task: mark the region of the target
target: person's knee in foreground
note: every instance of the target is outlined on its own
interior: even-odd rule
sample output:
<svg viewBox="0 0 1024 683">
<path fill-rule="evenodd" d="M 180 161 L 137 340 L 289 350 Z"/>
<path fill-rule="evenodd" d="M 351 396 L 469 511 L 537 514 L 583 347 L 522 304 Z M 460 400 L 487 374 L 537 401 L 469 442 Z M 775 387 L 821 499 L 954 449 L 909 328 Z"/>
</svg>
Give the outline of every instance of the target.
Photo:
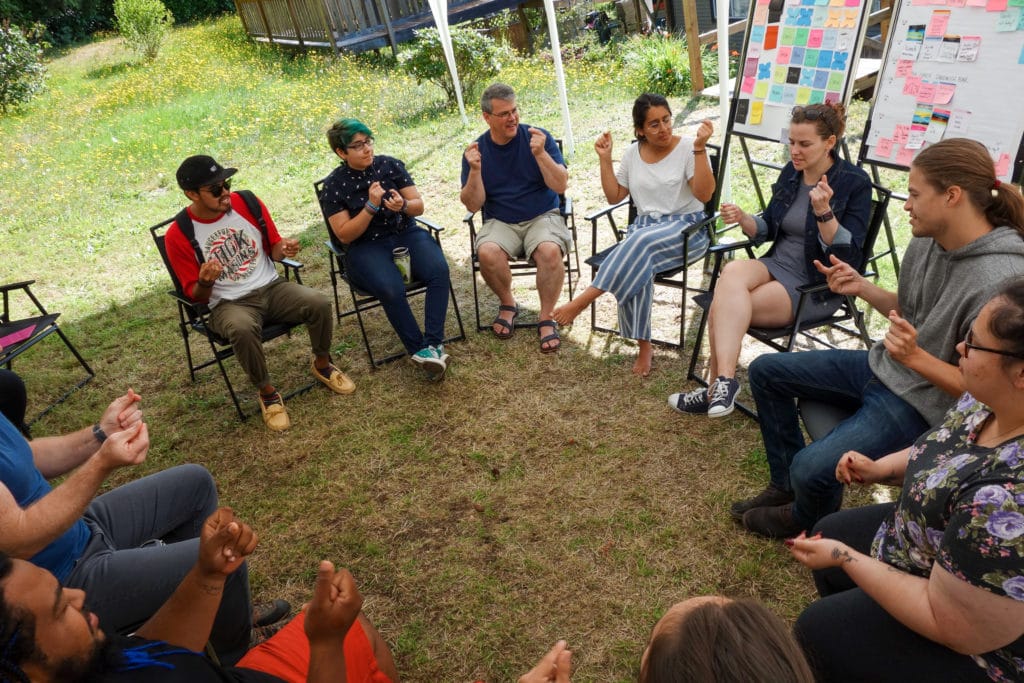
<svg viewBox="0 0 1024 683">
<path fill-rule="evenodd" d="M 350 394 L 356 389 L 354 383 L 331 362 L 330 349 L 335 317 L 325 294 L 280 277 L 273 262 L 296 256 L 301 247 L 297 239 L 282 238 L 264 204 L 253 195 L 230 191 L 230 179 L 238 169 L 223 167 L 210 156 L 198 155 L 186 158 L 176 171 L 177 182 L 191 204 L 181 211 L 166 232 L 167 255 L 182 290 L 191 300 L 209 305 L 211 329 L 230 340 L 238 360 L 257 391 L 264 422 L 272 431 L 284 431 L 291 425 L 283 399 L 269 378 L 260 331 L 265 321 L 306 324 L 313 353 L 311 372 L 315 378 L 337 394 Z"/>
<path fill-rule="evenodd" d="M 842 483 L 903 485 L 896 504 L 838 512 L 822 520 L 810 536 L 802 533 L 788 543 L 795 558 L 813 571 L 822 598 L 806 609 L 796 624 L 796 633 L 821 680 L 838 681 L 977 680 L 1024 681 L 1024 506 L 1024 323 L 1024 276 L 1009 280 L 982 310 L 960 343 L 959 369 L 967 389 L 941 425 L 919 438 L 914 445 L 875 461 L 853 451 L 844 454 L 834 474 Z"/>
<path fill-rule="evenodd" d="M 723 221 L 738 224 L 746 236 L 756 242 L 773 241 L 770 250 L 760 259 L 729 261 L 716 285 L 708 319 L 709 356 L 707 387 L 670 395 L 669 404 L 676 412 L 722 417 L 733 412 L 740 386 L 735 374 L 744 336 L 749 327 L 783 327 L 793 322 L 800 299 L 799 287 L 826 281 L 813 265 L 816 259 L 827 263 L 833 255 L 859 270 L 865 261 L 864 245 L 870 215 L 872 188 L 867 173 L 839 157 L 836 151 L 845 131 L 845 109 L 841 104 L 825 103 L 793 108 L 788 135 L 791 160 L 781 171 L 770 201 L 762 215 L 750 215 L 734 204 L 722 203 L 720 210 Z M 826 292 L 805 303 L 806 320 L 826 318 L 838 308 L 843 298 Z"/>
<path fill-rule="evenodd" d="M 204 524 L 197 561 L 162 608 L 130 638 L 119 637 L 106 633 L 100 620 L 85 608 L 86 592 L 62 586 L 52 574 L 31 564 L 0 554 L 0 643 L 0 674 L 12 680 L 42 683 L 137 680 L 200 683 L 207 681 L 241 681 L 271 683 L 286 681 L 385 683 L 398 680 L 390 653 L 361 613 L 362 599 L 348 570 L 336 570 L 330 562 L 320 562 L 313 597 L 306 612 L 266 642 L 252 649 L 236 667 L 218 665 L 202 653 L 226 579 L 257 546 L 257 536 L 227 508 L 220 508 Z"/>
<path fill-rule="evenodd" d="M 114 400 L 94 425 L 68 434 L 26 440 L 5 417 L 0 417 L 0 490 L 8 502 L 0 506 L 0 514 L 6 521 L 0 528 L 0 551 L 47 569 L 68 585 L 90 590 L 89 609 L 101 615 L 110 631 L 129 632 L 150 617 L 170 594 L 191 565 L 202 521 L 217 507 L 217 489 L 209 473 L 199 465 L 182 465 L 133 481 L 95 497 L 107 477 L 115 470 L 144 462 L 149 449 L 149 435 L 139 407 L 141 398 L 131 390 Z M 245 566 L 228 578 L 225 599 L 214 624 L 211 642 L 220 657 L 234 662 L 250 642 L 254 621 L 263 626 L 280 618 L 290 608 L 284 601 L 253 611 Z M 64 476 L 63 482 L 53 486 L 46 480 Z"/>
<path fill-rule="evenodd" d="M 733 600 L 718 596 L 703 596 L 689 599 L 673 605 L 654 627 L 640 663 L 639 683 L 748 683 L 752 681 L 769 681 L 781 683 L 810 683 L 814 680 L 804 656 L 783 621 L 758 602 L 747 600 Z M 533 669 L 519 679 L 519 683 L 567 683 L 570 679 L 571 654 L 562 640 Z"/>
<path fill-rule="evenodd" d="M 412 362 L 422 368 L 429 379 L 436 382 L 444 378 L 449 357 L 443 344 L 449 293 L 449 270 L 440 246 L 417 226 L 414 217 L 424 214 L 424 201 L 403 162 L 390 156 L 375 155 L 375 143 L 372 131 L 358 119 L 347 118 L 336 121 L 326 133 L 332 151 L 343 161 L 325 180 L 320 202 L 329 223 L 331 240 L 345 253 L 347 271 L 357 285 L 379 299 L 392 326 L 401 340 Z M 420 330 L 406 294 L 406 279 L 425 283 L 424 330 Z M 407 249 L 411 272 L 403 273 L 395 266 L 394 249 Z"/>
<path fill-rule="evenodd" d="M 555 140 L 547 130 L 520 123 L 515 94 L 511 87 L 497 82 L 488 87 L 481 96 L 482 115 L 490 128 L 466 148 L 462 162 L 460 200 L 470 212 L 481 211 L 483 220 L 475 245 L 483 279 L 499 300 L 499 311 L 492 324 L 492 331 L 498 339 L 508 339 L 513 335 L 519 308 L 513 294 L 509 259 L 524 257 L 533 261 L 537 268 L 537 286 L 540 305 L 538 328 L 541 352 L 556 353 L 560 344 L 558 325 L 551 317 L 565 278 L 563 257 L 572 247 L 572 237 L 559 211 L 560 197 L 567 188 L 568 172 Z"/>
<path fill-rule="evenodd" d="M 704 255 L 710 240 L 707 227 L 698 232 L 689 227 L 705 218 L 704 203 L 711 199 L 715 189 L 715 180 L 707 155 L 706 145 L 713 131 L 709 120 L 702 121 L 693 138 L 676 135 L 672 127 L 673 116 L 667 100 L 661 95 L 646 93 L 635 100 L 632 113 L 636 143 L 625 148 L 617 174 L 612 168 L 612 133 L 605 131 L 594 144 L 599 159 L 602 187 L 609 204 L 615 204 L 630 196 L 637 211 L 637 220 L 629 226 L 627 236 L 604 260 L 593 283 L 569 302 L 555 309 L 552 317 L 561 325 L 569 324 L 604 292 L 612 292 L 619 304 L 619 323 L 622 336 L 638 340 L 638 357 L 632 368 L 634 374 L 646 376 L 650 373 L 653 353 L 651 342 L 651 307 L 654 278 L 658 273 L 685 266 Z"/>
<path fill-rule="evenodd" d="M 972 320 L 1006 277 L 1024 273 L 1024 199 L 1017 188 L 998 182 L 990 155 L 982 144 L 963 138 L 946 140 L 923 149 L 911 166 L 905 210 L 909 213 L 913 236 L 904 255 L 896 294 L 883 290 L 834 256 L 830 265 L 815 262 L 833 292 L 860 297 L 889 319 L 888 333 L 869 352 L 821 351 L 761 355 L 751 365 L 749 374 L 771 476 L 770 485 L 759 495 L 732 505 L 731 514 L 752 532 L 775 538 L 789 537 L 812 527 L 818 519 L 840 508 L 843 487 L 832 475 L 842 454 L 853 448 L 874 459 L 911 444 L 918 435 L 941 422 L 946 411 L 964 391 L 957 346 L 969 331 Z M 855 412 L 824 438 L 805 446 L 795 403 L 800 398 L 841 405 Z"/>
</svg>

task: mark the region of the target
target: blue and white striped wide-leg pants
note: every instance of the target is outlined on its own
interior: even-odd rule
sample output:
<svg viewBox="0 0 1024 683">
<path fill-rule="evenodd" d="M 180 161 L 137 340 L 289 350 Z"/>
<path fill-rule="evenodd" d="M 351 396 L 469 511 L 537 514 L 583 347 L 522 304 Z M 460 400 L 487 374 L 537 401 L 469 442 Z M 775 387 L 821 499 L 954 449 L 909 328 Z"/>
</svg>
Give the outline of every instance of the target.
<svg viewBox="0 0 1024 683">
<path fill-rule="evenodd" d="M 703 256 L 710 242 L 707 228 L 689 236 L 688 255 L 683 253 L 684 235 L 686 228 L 704 219 L 706 214 L 701 211 L 682 215 L 654 216 L 640 216 L 628 229 L 627 235 L 602 263 L 592 284 L 596 288 L 612 293 L 618 302 L 618 318 L 620 332 L 624 337 L 648 341 L 651 337 L 651 311 L 653 300 L 653 279 L 657 273 L 684 266 Z"/>
</svg>

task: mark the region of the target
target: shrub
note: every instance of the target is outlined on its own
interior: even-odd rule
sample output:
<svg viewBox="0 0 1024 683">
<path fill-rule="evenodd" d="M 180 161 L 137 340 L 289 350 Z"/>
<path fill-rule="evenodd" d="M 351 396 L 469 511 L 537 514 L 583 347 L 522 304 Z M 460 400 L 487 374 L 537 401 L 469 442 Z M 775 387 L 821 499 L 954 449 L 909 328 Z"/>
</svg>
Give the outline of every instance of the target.
<svg viewBox="0 0 1024 683">
<path fill-rule="evenodd" d="M 232 0 L 164 0 L 164 3 L 174 16 L 176 22 L 183 23 L 214 16 L 229 11 L 234 11 L 235 7 Z"/>
<path fill-rule="evenodd" d="M 118 31 L 131 49 L 148 60 L 155 59 L 164 40 L 174 22 L 173 16 L 160 0 L 114 0 L 114 10 Z"/>
<path fill-rule="evenodd" d="M 463 99 L 468 101 L 483 82 L 493 79 L 501 69 L 500 57 L 505 53 L 493 40 L 467 28 L 451 28 L 451 34 L 453 50 L 462 88 Z M 442 88 L 448 97 L 449 102 L 456 101 L 455 88 L 447 64 L 437 29 L 427 28 L 416 32 L 416 38 L 408 49 L 401 53 L 399 59 L 404 69 L 420 83 L 431 82 Z"/>
<path fill-rule="evenodd" d="M 624 53 L 624 60 L 630 82 L 638 92 L 649 92 L 661 94 L 665 96 L 682 95 L 690 92 L 691 86 L 688 57 L 685 41 L 653 34 L 649 36 L 635 36 L 628 41 Z"/>
<path fill-rule="evenodd" d="M 6 113 L 11 109 L 23 105 L 43 89 L 45 69 L 42 63 L 42 49 L 37 45 L 32 45 L 18 26 L 12 25 L 0 25 L 0 111 Z"/>
</svg>

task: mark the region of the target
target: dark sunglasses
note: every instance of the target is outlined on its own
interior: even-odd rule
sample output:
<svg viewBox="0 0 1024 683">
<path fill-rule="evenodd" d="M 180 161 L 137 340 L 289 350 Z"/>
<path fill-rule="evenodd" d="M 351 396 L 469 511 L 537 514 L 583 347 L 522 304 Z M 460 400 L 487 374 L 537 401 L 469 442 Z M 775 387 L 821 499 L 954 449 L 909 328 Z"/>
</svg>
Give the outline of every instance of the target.
<svg viewBox="0 0 1024 683">
<path fill-rule="evenodd" d="M 964 357 L 968 358 L 970 350 L 984 351 L 1012 358 L 1024 359 L 1024 354 L 1019 354 L 1003 350 L 980 346 L 973 344 L 973 329 L 970 328 L 963 343 L 965 347 Z"/>
<path fill-rule="evenodd" d="M 217 185 L 211 185 L 204 188 L 213 198 L 218 198 L 226 191 L 230 191 L 231 181 L 228 179 Z"/>
<path fill-rule="evenodd" d="M 812 121 L 823 120 L 830 131 L 835 132 L 823 109 L 811 108 L 806 108 L 801 106 L 797 106 L 792 109 L 791 114 L 792 122 L 796 123 L 800 123 L 804 121 Z"/>
</svg>

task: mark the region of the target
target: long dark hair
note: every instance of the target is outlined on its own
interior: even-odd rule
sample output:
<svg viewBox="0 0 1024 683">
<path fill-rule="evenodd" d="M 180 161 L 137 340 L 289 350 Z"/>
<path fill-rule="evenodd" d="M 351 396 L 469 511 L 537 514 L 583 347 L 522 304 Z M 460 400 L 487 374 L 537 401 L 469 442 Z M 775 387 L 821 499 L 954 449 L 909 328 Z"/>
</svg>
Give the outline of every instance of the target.
<svg viewBox="0 0 1024 683">
<path fill-rule="evenodd" d="M 663 629 L 651 640 L 647 657 L 641 666 L 639 683 L 747 683 L 751 680 L 778 683 L 813 683 L 814 678 L 802 652 L 782 620 L 759 603 L 748 600 L 706 602 L 688 612 L 672 630 Z"/>
<path fill-rule="evenodd" d="M 974 206 L 983 211 L 987 221 L 995 227 L 1004 226 L 1012 227 L 1024 237 L 1024 198 L 1016 187 L 1000 182 L 996 177 L 993 161 L 986 147 L 979 142 L 965 138 L 954 138 L 943 140 L 922 150 L 913 161 L 913 167 L 923 174 L 925 180 L 941 193 L 952 186 L 960 187 Z"/>
</svg>

